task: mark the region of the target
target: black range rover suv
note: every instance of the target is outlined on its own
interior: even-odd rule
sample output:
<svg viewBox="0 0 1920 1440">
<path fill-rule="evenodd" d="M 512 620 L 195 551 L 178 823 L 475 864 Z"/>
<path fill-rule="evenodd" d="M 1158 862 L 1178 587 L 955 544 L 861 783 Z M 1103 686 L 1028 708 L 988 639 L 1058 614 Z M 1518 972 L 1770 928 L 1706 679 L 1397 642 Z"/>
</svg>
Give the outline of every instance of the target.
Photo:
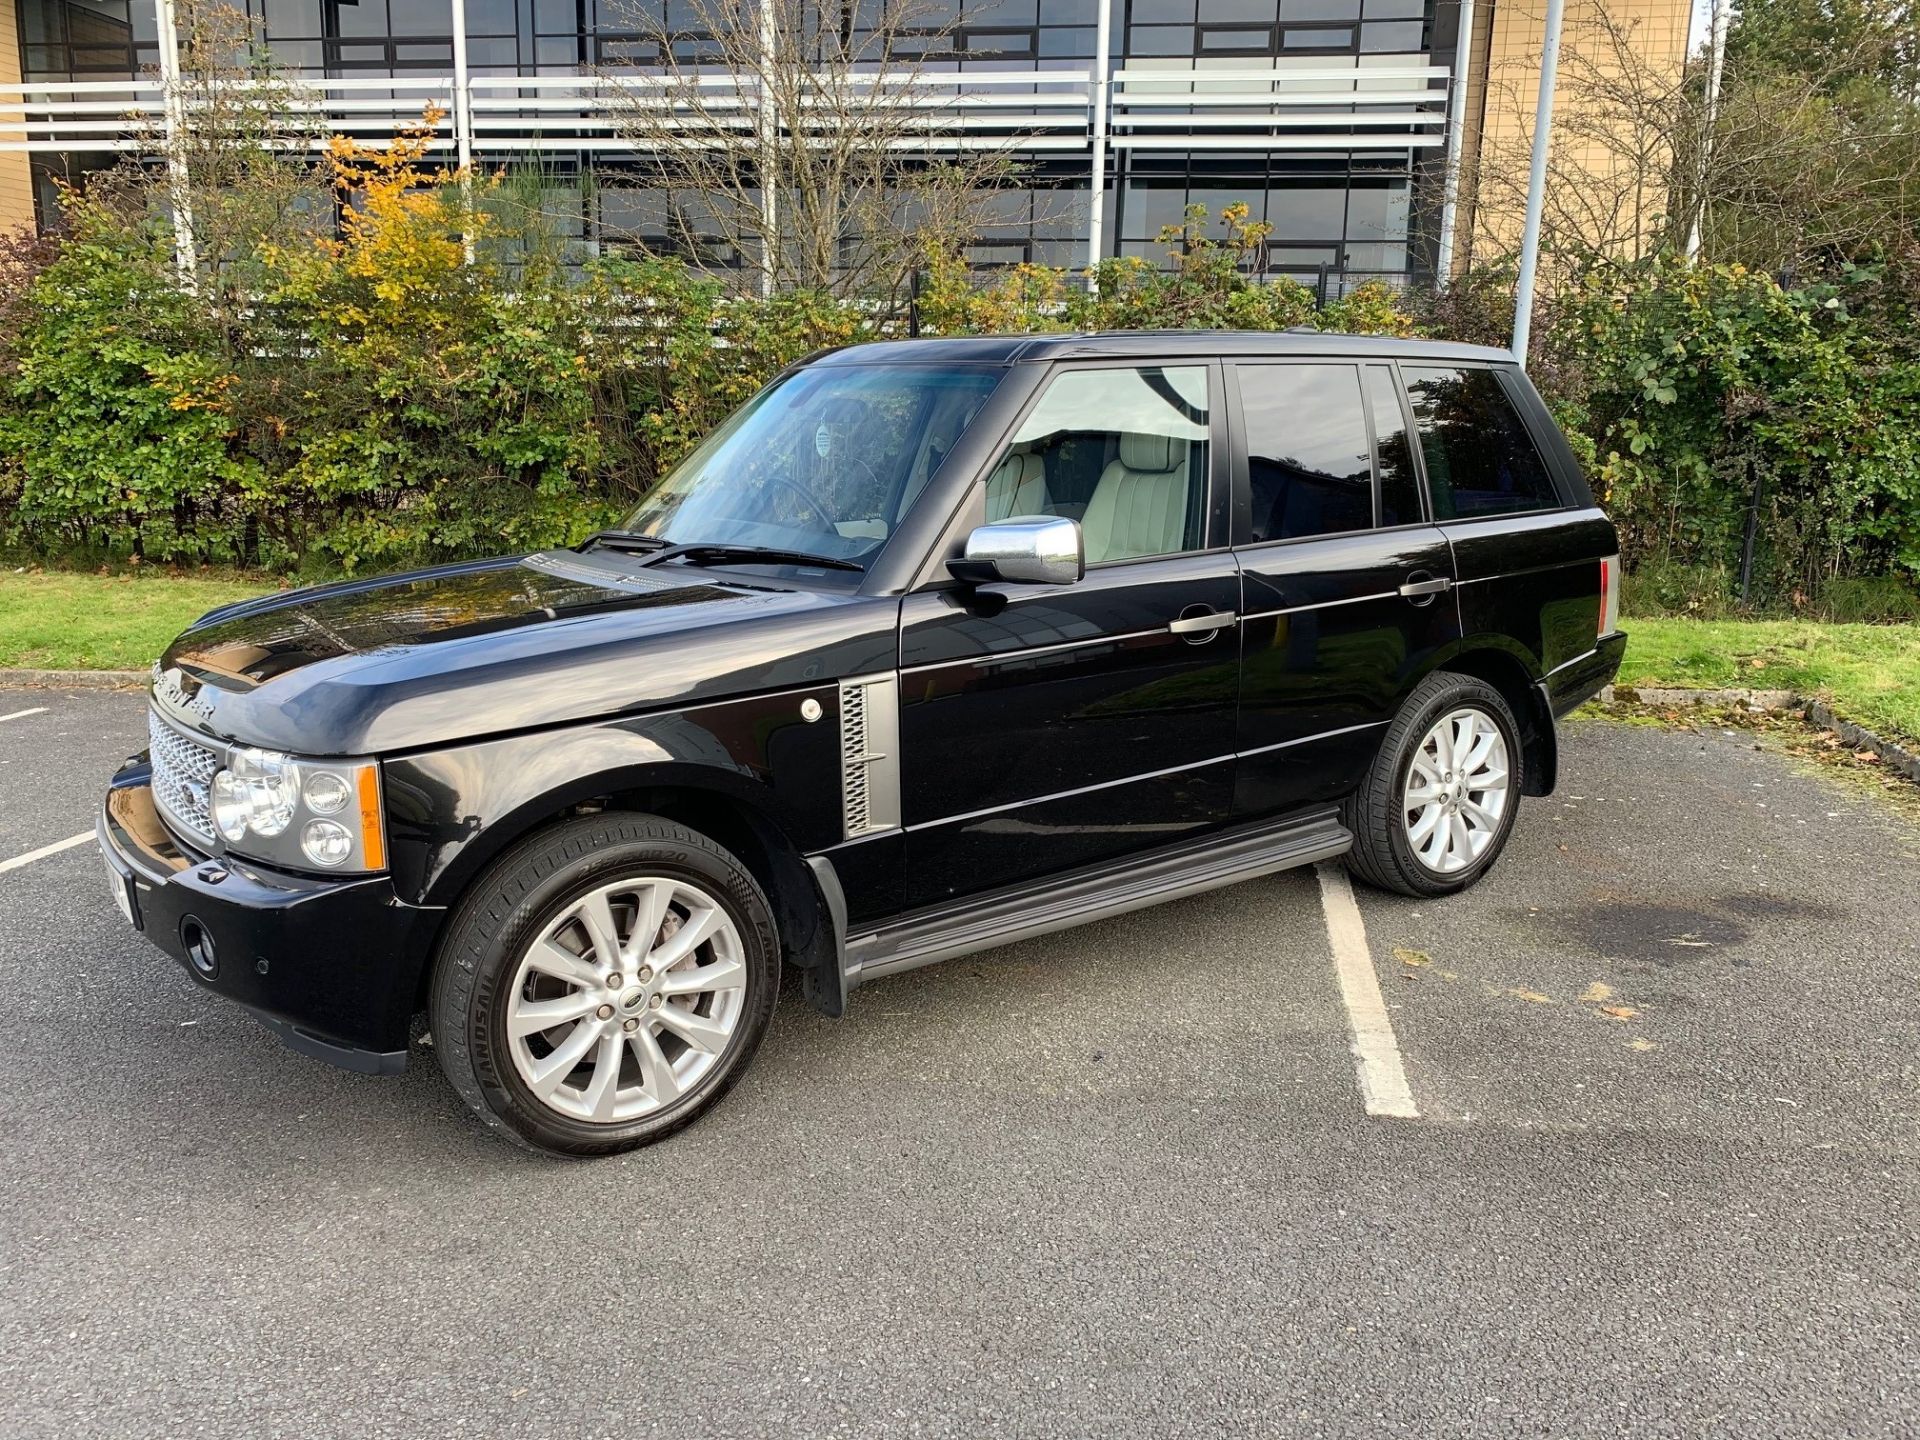
<svg viewBox="0 0 1920 1440">
<path fill-rule="evenodd" d="M 279 594 L 210 612 L 155 664 L 149 749 L 113 778 L 98 827 L 115 897 L 134 926 L 301 1051 L 367 1072 L 399 1070 L 422 1009 L 446 1074 L 485 1122 L 555 1153 L 609 1153 L 660 1138 L 698 1115 L 734 1082 L 766 1032 L 783 962 L 801 968 L 809 1001 L 834 1016 L 864 979 L 1338 855 L 1372 884 L 1423 897 L 1465 888 L 1495 863 L 1523 797 L 1554 786 L 1557 716 L 1596 692 L 1618 668 L 1616 537 L 1534 389 L 1502 351 L 1332 336 L 1151 333 L 877 343 L 820 355 L 783 373 L 652 491 L 626 525 L 567 549 Z"/>
</svg>

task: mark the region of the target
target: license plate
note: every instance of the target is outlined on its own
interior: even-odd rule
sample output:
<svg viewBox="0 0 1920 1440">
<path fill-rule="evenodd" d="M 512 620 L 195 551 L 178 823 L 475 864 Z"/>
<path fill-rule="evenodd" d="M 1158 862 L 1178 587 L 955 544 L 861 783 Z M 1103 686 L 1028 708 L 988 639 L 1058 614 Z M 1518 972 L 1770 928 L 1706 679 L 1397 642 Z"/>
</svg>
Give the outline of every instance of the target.
<svg viewBox="0 0 1920 1440">
<path fill-rule="evenodd" d="M 110 891 L 121 914 L 128 924 L 138 928 L 138 922 L 135 916 L 130 890 L 130 881 L 119 873 L 110 861 L 104 861 Z"/>
</svg>

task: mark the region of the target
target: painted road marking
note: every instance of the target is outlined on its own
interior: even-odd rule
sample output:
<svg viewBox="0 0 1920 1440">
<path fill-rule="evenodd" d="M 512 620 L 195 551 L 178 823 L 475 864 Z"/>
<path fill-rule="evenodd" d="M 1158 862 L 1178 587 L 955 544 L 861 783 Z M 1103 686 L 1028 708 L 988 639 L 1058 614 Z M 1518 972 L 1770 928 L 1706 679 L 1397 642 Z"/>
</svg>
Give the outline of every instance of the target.
<svg viewBox="0 0 1920 1440">
<path fill-rule="evenodd" d="M 1316 865 L 1328 935 L 1340 991 L 1349 1018 L 1360 1089 L 1367 1114 L 1418 1119 L 1418 1113 L 1373 965 L 1364 925 L 1346 871 L 1335 863 Z"/>
<path fill-rule="evenodd" d="M 12 870 L 64 851 L 94 839 L 94 832 L 90 830 L 78 835 L 5 860 L 0 860 L 0 873 Z"/>
<path fill-rule="evenodd" d="M 0 716 L 0 723 L 47 712 L 48 707 L 41 706 L 21 710 Z"/>
</svg>

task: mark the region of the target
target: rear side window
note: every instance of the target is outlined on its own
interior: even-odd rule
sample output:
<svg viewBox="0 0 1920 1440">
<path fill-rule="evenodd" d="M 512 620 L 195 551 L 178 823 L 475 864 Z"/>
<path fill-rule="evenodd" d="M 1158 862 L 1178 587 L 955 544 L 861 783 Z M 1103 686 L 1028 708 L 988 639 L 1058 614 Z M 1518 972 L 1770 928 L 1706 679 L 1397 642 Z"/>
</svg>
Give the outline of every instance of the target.
<svg viewBox="0 0 1920 1440">
<path fill-rule="evenodd" d="M 1370 529 L 1375 522 L 1371 449 L 1358 369 L 1350 364 L 1240 365 L 1237 370 L 1246 439 L 1253 543 Z"/>
<path fill-rule="evenodd" d="M 1495 374 L 1487 369 L 1401 367 L 1417 425 L 1436 520 L 1466 519 L 1555 508 L 1561 503 L 1540 454 Z"/>
</svg>

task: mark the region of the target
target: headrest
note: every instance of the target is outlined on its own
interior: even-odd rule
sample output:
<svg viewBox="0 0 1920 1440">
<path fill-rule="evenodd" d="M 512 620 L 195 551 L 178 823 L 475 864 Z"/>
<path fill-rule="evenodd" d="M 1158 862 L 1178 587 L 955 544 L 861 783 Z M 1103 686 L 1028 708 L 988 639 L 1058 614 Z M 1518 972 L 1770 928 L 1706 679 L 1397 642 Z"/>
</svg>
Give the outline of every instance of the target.
<svg viewBox="0 0 1920 1440">
<path fill-rule="evenodd" d="M 1162 473 L 1172 471 L 1179 460 L 1184 460 L 1186 444 L 1169 436 L 1128 432 L 1122 432 L 1119 443 L 1119 459 L 1128 470 Z"/>
</svg>

